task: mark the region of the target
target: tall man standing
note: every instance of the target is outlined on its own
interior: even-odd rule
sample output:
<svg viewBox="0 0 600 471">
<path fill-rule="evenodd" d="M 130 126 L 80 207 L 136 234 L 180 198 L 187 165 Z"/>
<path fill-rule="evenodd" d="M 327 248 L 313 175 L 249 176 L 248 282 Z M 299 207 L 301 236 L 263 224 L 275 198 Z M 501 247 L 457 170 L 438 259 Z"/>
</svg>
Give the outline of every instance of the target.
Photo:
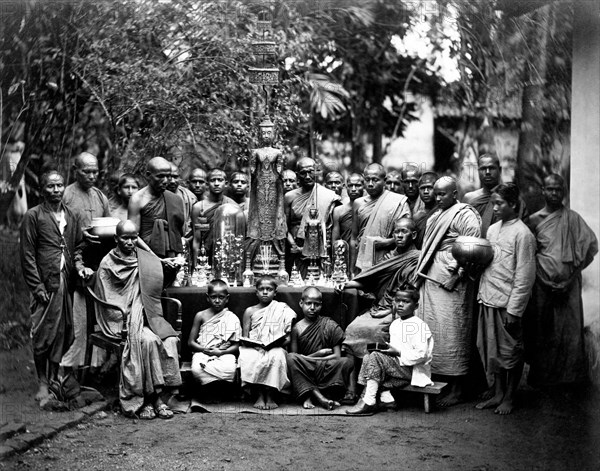
<svg viewBox="0 0 600 471">
<path fill-rule="evenodd" d="M 416 213 L 422 209 L 422 202 L 419 197 L 419 180 L 421 176 L 421 172 L 417 166 L 412 164 L 402 170 L 402 182 L 404 193 L 407 197 L 409 206 L 412 214 Z"/>
<path fill-rule="evenodd" d="M 551 174 L 544 180 L 543 195 L 545 199 L 545 207 L 531 216 L 530 227 L 537 240 L 536 271 L 536 281 L 529 310 L 528 335 L 526 339 L 526 354 L 531 367 L 528 380 L 531 384 L 538 386 L 582 382 L 587 378 L 583 330 L 582 280 L 581 273 L 592 261 L 598 250 L 597 237 L 577 212 L 564 208 L 565 183 L 561 175 Z M 527 342 L 528 336 L 532 340 L 528 347 Z"/>
<path fill-rule="evenodd" d="M 110 217 L 110 212 L 108 198 L 95 186 L 98 176 L 99 170 L 97 158 L 88 152 L 83 152 L 74 158 L 73 171 L 76 181 L 64 189 L 63 204 L 73 212 L 78 213 L 84 237 L 87 243 L 83 250 L 83 259 L 88 267 L 95 270 L 103 257 L 112 247 L 112 243 L 106 244 L 101 242 L 98 236 L 91 235 L 86 229 L 90 227 L 93 217 Z M 74 342 L 61 361 L 61 366 L 68 369 L 77 368 L 84 364 L 87 341 L 87 312 L 85 295 L 78 279 L 73 296 L 73 318 Z"/>
<path fill-rule="evenodd" d="M 288 233 L 287 238 L 291 254 L 304 278 L 307 274 L 308 261 L 303 255 L 303 251 L 305 239 L 305 231 L 309 217 L 309 210 L 313 207 L 317 209 L 319 219 L 324 228 L 331 227 L 331 218 L 334 207 L 341 203 L 341 198 L 334 192 L 317 183 L 315 174 L 316 164 L 314 160 L 309 158 L 301 158 L 297 164 L 297 176 L 300 187 L 285 194 L 284 207 L 287 220 Z"/>
<path fill-rule="evenodd" d="M 424 172 L 419 181 L 419 197 L 423 204 L 420 210 L 413 213 L 413 218 L 417 227 L 417 236 L 414 242 L 417 248 L 421 248 L 427 222 L 432 213 L 434 212 L 437 207 L 434 191 L 433 192 L 434 185 L 438 178 L 437 174 L 433 172 Z"/>
<path fill-rule="evenodd" d="M 40 180 L 42 203 L 26 212 L 21 226 L 20 245 L 21 264 L 24 277 L 31 294 L 31 335 L 34 359 L 39 385 L 36 400 L 41 401 L 50 397 L 48 387 L 49 381 L 55 379 L 58 372 L 59 362 L 74 340 L 73 334 L 72 313 L 68 282 L 74 267 L 82 278 L 90 278 L 92 271 L 84 267 L 81 258 L 80 246 L 82 239 L 80 216 L 68 208 L 62 201 L 64 190 L 64 178 L 54 170 L 42 175 Z"/>
<path fill-rule="evenodd" d="M 189 234 L 191 227 L 191 209 L 193 205 L 197 200 L 197 199 L 193 192 L 186 188 L 180 185 L 180 175 L 178 166 L 171 162 L 170 164 L 171 170 L 170 178 L 168 180 L 167 189 L 181 198 L 184 206 L 185 223 L 184 228 L 184 234 Z"/>
<path fill-rule="evenodd" d="M 350 244 L 352 235 L 352 205 L 355 200 L 363 196 L 364 188 L 364 180 L 362 175 L 353 172 L 346 181 L 346 184 L 349 200 L 343 204 L 334 208 L 333 215 L 332 241 L 334 242 L 341 239 Z"/>
<path fill-rule="evenodd" d="M 462 377 L 468 373 L 471 350 L 473 296 L 471 292 L 472 286 L 463 268 L 459 267 L 451 252 L 454 241 L 460 236 L 480 237 L 481 217 L 471 206 L 457 202 L 457 188 L 455 179 L 448 177 L 442 177 L 435 183 L 434 188 L 438 208 L 431 216 L 427 225 L 417 269 L 417 283 L 421 285 L 421 301 L 419 315 L 430 327 L 433 333 L 436 347 L 433 355 L 432 370 L 434 374 L 445 376 L 450 384 L 449 391 L 439 398 L 438 405 L 449 406 L 460 402 L 462 395 Z"/>
<path fill-rule="evenodd" d="M 367 196 L 359 198 L 353 203 L 352 218 L 353 227 L 352 234 L 351 252 L 352 256 L 350 264 L 360 270 L 365 270 L 376 264 L 395 244 L 393 234 L 395 221 L 403 217 L 410 217 L 411 213 L 405 196 L 385 190 L 385 170 L 380 164 L 374 163 L 366 167 L 363 175 L 366 187 Z"/>
<path fill-rule="evenodd" d="M 194 168 L 191 172 L 188 178 L 188 188 L 195 196 L 197 201 L 201 200 L 206 189 L 206 185 L 207 175 L 205 170 L 201 168 Z"/>
</svg>

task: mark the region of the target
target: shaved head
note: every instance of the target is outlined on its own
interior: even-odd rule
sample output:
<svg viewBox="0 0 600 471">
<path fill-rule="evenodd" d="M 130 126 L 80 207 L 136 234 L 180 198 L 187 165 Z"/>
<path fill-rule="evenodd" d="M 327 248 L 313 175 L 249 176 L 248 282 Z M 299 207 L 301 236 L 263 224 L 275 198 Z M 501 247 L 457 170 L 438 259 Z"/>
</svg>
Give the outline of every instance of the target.
<svg viewBox="0 0 600 471">
<path fill-rule="evenodd" d="M 117 224 L 116 229 L 116 236 L 120 236 L 127 232 L 130 233 L 138 233 L 138 230 L 136 225 L 133 221 L 129 220 L 124 220 L 126 221 L 121 221 Z"/>
<path fill-rule="evenodd" d="M 401 218 L 395 222 L 395 228 L 401 227 L 405 227 L 411 231 L 412 232 L 418 231 L 417 230 L 417 226 L 413 218 L 407 217 L 403 217 Z"/>
<path fill-rule="evenodd" d="M 97 165 L 98 163 L 97 157 L 92 154 L 88 152 L 83 152 L 81 153 L 75 157 L 74 162 L 74 166 L 77 168 L 82 168 L 84 165 L 89 164 L 93 164 Z"/>
<path fill-rule="evenodd" d="M 153 173 L 159 171 L 171 172 L 171 163 L 162 157 L 158 156 L 160 157 L 155 157 L 149 160 L 147 164 L 147 171 Z"/>
<path fill-rule="evenodd" d="M 565 182 L 564 178 L 560 175 L 556 173 L 553 173 L 544 178 L 544 186 L 548 186 L 552 183 L 557 184 L 565 188 Z"/>
<path fill-rule="evenodd" d="M 366 175 L 367 173 L 376 174 L 384 180 L 386 176 L 386 172 L 384 168 L 381 164 L 377 163 L 372 163 L 368 165 L 367 165 L 364 170 L 363 175 Z"/>
<path fill-rule="evenodd" d="M 406 167 L 402 169 L 402 176 L 403 180 L 413 178 L 418 180 L 421 176 L 421 172 L 419 168 L 415 165 L 407 165 Z"/>
<path fill-rule="evenodd" d="M 424 173 L 423 173 L 419 181 L 419 184 L 428 183 L 435 183 L 438 179 L 438 175 L 434 172 L 426 172 Z"/>
<path fill-rule="evenodd" d="M 311 287 L 307 287 L 303 290 L 301 299 L 305 299 L 309 297 L 322 298 L 322 294 L 320 290 L 313 286 L 309 286 Z"/>
<path fill-rule="evenodd" d="M 451 177 L 447 176 L 443 176 L 437 180 L 434 186 L 436 190 L 439 189 L 443 189 L 449 192 L 458 190 L 457 189 L 457 184 L 455 179 Z"/>
</svg>

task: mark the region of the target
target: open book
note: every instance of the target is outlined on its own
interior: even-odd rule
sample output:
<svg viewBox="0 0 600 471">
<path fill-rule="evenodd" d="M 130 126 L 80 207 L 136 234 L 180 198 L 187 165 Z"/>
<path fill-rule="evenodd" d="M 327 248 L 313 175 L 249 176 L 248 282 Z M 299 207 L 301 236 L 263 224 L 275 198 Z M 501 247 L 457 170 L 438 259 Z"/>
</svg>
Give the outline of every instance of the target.
<svg viewBox="0 0 600 471">
<path fill-rule="evenodd" d="M 265 344 L 257 340 L 251 339 L 247 337 L 240 337 L 239 341 L 241 345 L 248 347 L 257 347 L 262 348 L 266 350 L 276 347 L 281 346 L 281 345 L 288 334 L 284 334 L 281 336 L 276 338 L 268 344 Z"/>
</svg>

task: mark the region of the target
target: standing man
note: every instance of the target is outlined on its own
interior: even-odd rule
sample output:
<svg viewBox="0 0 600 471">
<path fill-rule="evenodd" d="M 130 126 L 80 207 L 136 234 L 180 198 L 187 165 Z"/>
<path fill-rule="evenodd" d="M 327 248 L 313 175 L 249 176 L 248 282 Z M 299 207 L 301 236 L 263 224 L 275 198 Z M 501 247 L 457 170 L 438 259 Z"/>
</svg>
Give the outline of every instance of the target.
<svg viewBox="0 0 600 471">
<path fill-rule="evenodd" d="M 242 172 L 235 172 L 231 175 L 230 184 L 230 193 L 231 197 L 240 208 L 247 216 L 248 208 L 248 200 L 247 196 L 249 187 L 249 179 L 247 174 Z"/>
<path fill-rule="evenodd" d="M 146 178 L 149 184 L 132 196 L 129 203 L 128 212 L 128 217 L 139 229 L 139 237 L 162 262 L 164 271 L 164 280 L 167 286 L 172 282 L 176 274 L 178 266 L 174 259 L 179 254 L 183 252 L 182 240 L 185 221 L 185 216 L 183 202 L 180 197 L 167 190 L 167 186 L 171 173 L 171 165 L 167 160 L 161 157 L 154 157 L 147 164 Z"/>
<path fill-rule="evenodd" d="M 111 249 L 113 244 L 101 243 L 100 238 L 91 234 L 87 230 L 91 225 L 92 219 L 96 217 L 109 217 L 110 213 L 108 198 L 95 186 L 99 171 L 97 158 L 88 152 L 84 152 L 75 157 L 73 171 L 76 181 L 64 189 L 63 204 L 72 211 L 78 214 L 86 243 L 83 249 L 83 259 L 86 265 L 95 271 L 104 255 Z M 87 311 L 85 295 L 80 280 L 77 280 L 73 297 L 73 327 L 75 339 L 71 347 L 66 353 L 60 365 L 68 369 L 77 368 L 84 364 L 87 341 Z"/>
<path fill-rule="evenodd" d="M 437 174 L 433 172 L 424 172 L 419 181 L 419 197 L 423 204 L 420 210 L 412 214 L 417 227 L 417 236 L 414 243 L 419 250 L 421 248 L 425 231 L 427 221 L 437 207 L 434 191 L 433 192 L 434 185 L 438 178 Z"/>
<path fill-rule="evenodd" d="M 206 182 L 207 178 L 206 171 L 200 168 L 194 168 L 191 172 L 188 178 L 188 188 L 195 196 L 197 201 L 201 200 L 206 189 Z"/>
<path fill-rule="evenodd" d="M 528 329 L 532 340 L 528 347 L 526 338 L 527 357 L 531 367 L 528 380 L 532 385 L 539 386 L 582 382 L 587 379 L 583 329 L 582 280 L 581 273 L 592 261 L 598 250 L 597 237 L 577 212 L 566 208 L 563 203 L 565 192 L 565 181 L 560 175 L 552 174 L 544 179 L 543 195 L 545 199 L 545 207 L 531 216 L 530 227 L 537 240 L 536 279 L 530 309 Z"/>
<path fill-rule="evenodd" d="M 410 217 L 411 213 L 405 196 L 390 192 L 384 188 L 386 175 L 383 167 L 379 164 L 374 163 L 366 166 L 363 174 L 366 187 L 367 196 L 359 198 L 353 203 L 352 218 L 353 227 L 352 232 L 351 255 L 351 266 L 355 265 L 358 270 L 366 270 L 380 261 L 384 254 L 395 246 L 393 234 L 395 221 L 403 217 Z"/>
<path fill-rule="evenodd" d="M 309 211 L 312 207 L 317 209 L 317 214 L 322 226 L 328 229 L 332 224 L 332 215 L 334 207 L 341 203 L 341 198 L 334 192 L 317 183 L 315 175 L 316 167 L 315 161 L 310 158 L 301 158 L 297 164 L 297 173 L 299 188 L 285 194 L 284 207 L 287 220 L 288 233 L 287 238 L 291 254 L 303 277 L 307 276 L 308 260 L 303 254 L 305 239 L 305 231 L 309 217 Z"/>
<path fill-rule="evenodd" d="M 416 165 L 409 165 L 402 170 L 402 182 L 404 193 L 407 197 L 409 206 L 412 214 L 416 213 L 422 209 L 422 202 L 419 197 L 419 180 L 421 176 L 421 173 L 419 169 Z"/>
<path fill-rule="evenodd" d="M 427 225 L 417 269 L 417 283 L 421 285 L 421 301 L 419 315 L 430 327 L 434 336 L 436 348 L 433 353 L 432 372 L 438 375 L 443 375 L 450 384 L 449 391 L 438 400 L 438 405 L 447 406 L 457 404 L 462 398 L 463 377 L 468 373 L 471 351 L 471 342 L 473 297 L 471 293 L 471 284 L 463 268 L 459 267 L 451 252 L 454 241 L 460 236 L 480 237 L 481 217 L 471 206 L 458 202 L 456 180 L 450 177 L 442 177 L 435 183 L 434 188 L 438 208 L 431 216 Z"/>
<path fill-rule="evenodd" d="M 333 217 L 332 242 L 342 239 L 350 245 L 352 234 L 352 206 L 355 200 L 363 196 L 364 188 L 364 180 L 362 175 L 353 172 L 346 181 L 346 184 L 349 200 L 343 204 L 334 208 Z"/>
<path fill-rule="evenodd" d="M 31 335 L 34 359 L 39 385 L 35 400 L 40 401 L 50 398 L 48 386 L 50 380 L 56 379 L 60 360 L 74 340 L 72 313 L 68 282 L 71 273 L 74 268 L 80 277 L 87 279 L 94 273 L 83 266 L 80 249 L 82 238 L 80 216 L 63 204 L 64 178 L 54 170 L 40 176 L 41 195 L 44 202 L 27 211 L 22 222 L 20 236 L 21 241 L 20 252 L 23 275 L 30 292 L 31 322 L 32 320 Z"/>
<path fill-rule="evenodd" d="M 182 199 L 184 207 L 185 222 L 184 229 L 184 234 L 189 234 L 191 227 L 191 209 L 193 205 L 197 200 L 196 196 L 188 189 L 180 185 L 180 175 L 178 166 L 171 162 L 170 164 L 171 172 L 167 185 L 167 190 L 177 195 Z"/>
<path fill-rule="evenodd" d="M 498 157 L 494 154 L 482 154 L 478 160 L 478 172 L 481 188 L 464 195 L 463 202 L 472 206 L 478 211 L 482 219 L 482 224 L 481 237 L 486 237 L 487 231 L 491 224 L 497 222 L 497 217 L 494 212 L 491 197 L 493 188 L 500 184 L 501 167 Z M 527 224 L 529 215 L 524 201 L 520 197 L 519 212 L 518 217 Z"/>
</svg>

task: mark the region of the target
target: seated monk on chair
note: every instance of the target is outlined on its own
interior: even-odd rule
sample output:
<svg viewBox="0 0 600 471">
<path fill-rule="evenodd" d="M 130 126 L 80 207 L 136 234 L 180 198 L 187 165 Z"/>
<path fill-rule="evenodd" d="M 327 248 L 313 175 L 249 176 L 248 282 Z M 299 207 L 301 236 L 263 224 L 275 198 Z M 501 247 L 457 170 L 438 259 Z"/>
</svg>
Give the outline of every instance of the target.
<svg viewBox="0 0 600 471">
<path fill-rule="evenodd" d="M 178 388 L 181 384 L 178 355 L 178 334 L 163 317 L 160 297 L 163 285 L 163 277 L 160 260 L 150 251 L 137 247 L 138 231 L 132 220 L 118 223 L 115 239 L 118 246 L 104 257 L 97 271 L 94 292 L 109 303 L 122 307 L 129 312 L 127 329 L 128 335 L 121 361 L 119 392 L 120 405 L 125 414 L 131 416 L 138 414 L 141 419 L 172 419 L 173 413 L 160 397 L 164 387 Z M 120 312 L 97 306 L 96 314 L 98 325 L 103 334 L 114 339 L 120 339 L 123 325 Z"/>
</svg>

